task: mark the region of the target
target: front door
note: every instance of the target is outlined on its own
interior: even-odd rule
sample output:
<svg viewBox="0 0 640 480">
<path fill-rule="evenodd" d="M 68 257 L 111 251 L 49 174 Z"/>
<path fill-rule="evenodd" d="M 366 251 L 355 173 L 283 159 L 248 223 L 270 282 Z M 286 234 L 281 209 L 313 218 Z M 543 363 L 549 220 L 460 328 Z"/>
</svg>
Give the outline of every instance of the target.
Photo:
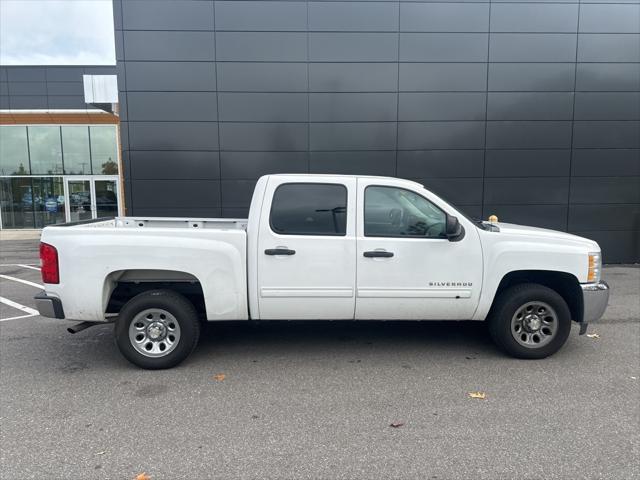
<svg viewBox="0 0 640 480">
<path fill-rule="evenodd" d="M 65 191 L 68 208 L 67 211 L 67 221 L 74 222 L 88 220 L 105 217 L 114 217 L 119 215 L 119 181 L 117 177 L 77 177 L 66 177 L 66 187 Z"/>
<path fill-rule="evenodd" d="M 314 177 L 313 182 L 306 181 L 306 177 L 270 177 L 266 189 L 261 214 L 258 238 L 257 263 L 258 269 L 257 288 L 260 319 L 350 319 L 354 318 L 355 298 L 355 216 L 356 178 Z"/>
<path fill-rule="evenodd" d="M 385 185 L 379 185 L 376 179 L 359 178 L 358 184 L 358 213 L 356 319 L 471 319 L 479 300 L 482 275 L 482 255 L 478 234 L 473 226 L 467 224 L 465 236 L 457 241 L 449 241 L 445 236 L 445 210 L 438 205 L 435 198 L 430 200 L 430 193 L 420 188 L 408 189 L 406 182 L 385 180 Z"/>
</svg>

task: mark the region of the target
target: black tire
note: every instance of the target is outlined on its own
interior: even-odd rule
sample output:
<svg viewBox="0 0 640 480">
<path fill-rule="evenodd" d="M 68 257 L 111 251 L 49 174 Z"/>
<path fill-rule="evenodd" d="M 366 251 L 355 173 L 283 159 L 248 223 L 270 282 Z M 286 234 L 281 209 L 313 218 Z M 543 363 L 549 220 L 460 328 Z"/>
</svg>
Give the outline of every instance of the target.
<svg viewBox="0 0 640 480">
<path fill-rule="evenodd" d="M 200 325 L 197 312 L 192 303 L 179 293 L 169 290 L 152 290 L 137 295 L 126 303 L 121 310 L 115 325 L 115 338 L 117 346 L 124 357 L 136 366 L 150 370 L 172 368 L 180 363 L 188 357 L 197 345 L 200 332 Z M 141 353 L 144 347 L 132 345 L 136 340 L 131 338 L 130 329 L 137 328 L 131 324 L 138 317 L 137 325 L 144 325 L 139 335 L 145 338 L 150 324 L 143 324 L 139 319 L 153 318 L 154 312 L 147 316 L 139 317 L 144 311 L 163 312 L 157 314 L 158 318 L 170 318 L 162 322 L 169 322 L 163 331 L 167 340 L 164 348 L 168 353 L 158 351 L 153 357 L 151 353 Z M 174 330 L 177 334 L 171 346 L 167 347 L 170 336 L 169 325 L 173 325 Z M 162 336 L 158 336 L 158 346 L 162 347 Z M 147 345 L 152 344 L 155 339 L 150 339 Z"/>
<path fill-rule="evenodd" d="M 513 357 L 525 359 L 539 359 L 547 357 L 558 351 L 565 343 L 571 331 L 571 313 L 565 301 L 556 291 L 539 284 L 528 283 L 526 284 L 518 284 L 503 291 L 495 301 L 488 318 L 488 325 L 490 334 L 497 346 Z M 558 322 L 554 326 L 555 332 L 548 342 L 538 346 L 534 345 L 526 346 L 520 343 L 516 338 L 517 334 L 513 328 L 512 321 L 521 308 L 531 302 L 543 302 L 553 309 L 556 317 L 552 322 Z M 527 333 L 522 338 L 530 338 Z"/>
</svg>

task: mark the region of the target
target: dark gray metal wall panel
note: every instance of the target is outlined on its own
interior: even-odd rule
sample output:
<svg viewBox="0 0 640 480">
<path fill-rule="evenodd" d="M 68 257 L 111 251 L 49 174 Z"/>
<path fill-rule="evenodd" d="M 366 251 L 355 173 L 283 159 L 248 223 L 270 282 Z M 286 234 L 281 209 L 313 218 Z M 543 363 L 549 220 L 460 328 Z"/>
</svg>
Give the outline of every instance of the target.
<svg viewBox="0 0 640 480">
<path fill-rule="evenodd" d="M 405 32 L 489 32 L 489 3 L 402 3 L 400 11 L 400 31 Z"/>
<path fill-rule="evenodd" d="M 311 93 L 309 97 L 309 117 L 311 122 L 333 122 L 356 121 L 395 121 L 397 114 L 397 93 Z"/>
<path fill-rule="evenodd" d="M 219 207 L 210 207 L 201 208 L 195 207 L 178 208 L 180 207 L 135 207 L 135 216 L 178 217 L 203 218 L 218 218 L 222 216 L 224 211 Z M 239 216 L 235 215 L 223 215 L 229 217 L 247 218 L 247 215 Z"/>
<path fill-rule="evenodd" d="M 559 176 L 569 176 L 571 159 L 571 149 L 556 150 L 537 149 L 535 150 L 487 150 L 485 160 L 485 173 L 486 177 L 536 177 Z"/>
<path fill-rule="evenodd" d="M 9 104 L 11 109 L 45 109 L 49 108 L 48 103 L 48 98 L 46 95 L 36 96 L 15 96 L 9 95 Z"/>
<path fill-rule="evenodd" d="M 308 125 L 304 123 L 226 123 L 220 123 L 220 150 L 255 151 L 303 151 L 308 149 Z"/>
<path fill-rule="evenodd" d="M 536 34 L 514 33 L 492 33 L 490 38 L 489 53 L 489 61 L 494 62 L 571 62 L 575 61 L 576 49 L 576 34 Z"/>
<path fill-rule="evenodd" d="M 217 101 L 215 92 L 128 92 L 127 97 L 129 121 L 205 121 L 216 122 Z"/>
<path fill-rule="evenodd" d="M 399 68 L 399 91 L 470 91 L 485 92 L 487 83 L 487 63 L 400 63 Z M 395 69 L 395 65 L 391 65 Z"/>
<path fill-rule="evenodd" d="M 504 148 L 508 149 L 519 148 L 544 148 L 548 149 L 567 148 L 571 147 L 571 121 L 491 121 L 487 123 L 487 148 Z"/>
<path fill-rule="evenodd" d="M 82 76 L 85 70 L 81 67 L 47 67 L 46 72 L 46 79 L 48 83 L 55 82 L 82 82 Z M 115 67 L 109 67 L 110 71 Z M 109 73 L 113 75 L 113 70 Z"/>
<path fill-rule="evenodd" d="M 224 151 L 220 153 L 221 171 L 222 177 L 226 179 L 256 179 L 263 175 L 279 173 L 307 173 L 309 160 L 308 156 L 308 152 L 228 152 Z"/>
<path fill-rule="evenodd" d="M 154 1 L 151 6 L 149 0 L 127 0 L 122 3 L 123 25 L 123 30 L 213 30 L 214 20 L 213 2 L 171 0 Z"/>
<path fill-rule="evenodd" d="M 129 151 L 131 166 L 131 179 L 136 180 L 163 179 L 169 180 L 174 179 L 194 179 L 199 180 L 220 178 L 219 152 L 193 152 L 177 151 L 173 152 L 163 151 Z M 180 169 L 175 169 L 176 164 L 180 165 Z"/>
<path fill-rule="evenodd" d="M 365 3 L 343 2 L 309 2 L 309 31 L 377 31 L 381 32 L 388 31 L 396 32 L 398 28 L 399 3 L 395 2 Z"/>
<path fill-rule="evenodd" d="M 457 121 L 453 122 L 399 122 L 398 127 L 398 150 L 456 149 L 465 148 L 473 149 L 484 148 L 485 140 L 485 121 Z"/>
<path fill-rule="evenodd" d="M 361 123 L 310 123 L 310 150 L 396 150 L 396 122 Z"/>
<path fill-rule="evenodd" d="M 640 148 L 640 135 L 637 134 L 640 130 L 640 121 L 574 121 L 574 127 L 573 144 L 574 148 Z"/>
<path fill-rule="evenodd" d="M 313 62 L 351 62 L 358 61 L 371 62 L 398 61 L 398 35 L 394 33 L 343 33 L 311 32 L 309 36 L 309 60 Z"/>
<path fill-rule="evenodd" d="M 575 63 L 489 63 L 488 91 L 553 91 L 558 92 L 563 91 L 572 92 L 574 88 L 575 68 Z"/>
<path fill-rule="evenodd" d="M 306 122 L 308 118 L 308 95 L 304 93 L 219 93 L 219 121 L 282 122 Z"/>
<path fill-rule="evenodd" d="M 171 179 L 169 180 L 132 180 L 132 201 L 135 208 L 147 208 L 160 209 L 171 208 L 180 205 L 183 209 L 220 207 L 220 180 L 189 180 Z"/>
<path fill-rule="evenodd" d="M 263 174 L 282 172 L 344 173 L 394 175 L 417 180 L 474 216 L 496 214 L 506 221 L 575 231 L 600 241 L 607 261 L 638 261 L 638 183 L 640 176 L 640 24 L 637 20 L 638 1 L 603 0 L 479 1 L 252 1 L 142 2 L 134 0 L 123 15 L 126 32 L 115 31 L 123 109 L 122 135 L 125 185 L 134 192 L 127 202 L 133 214 L 246 216 L 254 181 Z M 44 102 L 44 106 L 73 97 L 68 70 L 45 69 L 41 79 L 37 67 L 10 74 L 20 82 L 46 82 L 47 95 L 1 96 L 9 102 Z M 163 207 L 136 197 L 139 181 L 169 181 L 180 178 L 178 190 Z M 192 179 L 199 183 L 185 194 Z"/>
<path fill-rule="evenodd" d="M 156 31 L 124 31 L 124 58 L 129 61 L 213 61 L 215 57 L 215 41 L 213 32 Z"/>
<path fill-rule="evenodd" d="M 83 82 L 48 82 L 46 88 L 48 95 L 77 95 L 83 93 L 84 89 Z M 78 78 L 82 79 L 82 74 Z"/>
<path fill-rule="evenodd" d="M 216 91 L 216 79 L 215 64 L 207 62 L 139 62 L 127 61 L 126 68 L 127 91 L 186 91 L 190 92 L 201 91 Z"/>
<path fill-rule="evenodd" d="M 6 82 L 0 82 L 0 96 L 8 96 L 9 93 L 8 88 L 8 83 Z"/>
<path fill-rule="evenodd" d="M 571 205 L 569 213 L 569 229 L 574 231 L 579 230 L 589 229 L 596 230 L 633 230 L 640 231 L 640 204 L 620 205 L 589 205 L 581 204 L 579 205 Z"/>
<path fill-rule="evenodd" d="M 561 205 L 566 204 L 569 193 L 569 177 L 546 177 L 544 180 L 544 188 L 532 188 L 532 178 L 486 178 L 484 186 L 484 200 L 487 205 L 495 204 L 498 205 L 520 205 L 524 204 L 533 205 L 541 205 L 554 204 Z"/>
<path fill-rule="evenodd" d="M 487 62 L 487 40 L 488 34 L 482 33 L 401 33 L 400 38 L 400 61 L 407 62 Z"/>
<path fill-rule="evenodd" d="M 218 91 L 271 92 L 306 92 L 308 87 L 307 65 L 302 63 L 225 63 L 219 62 L 217 66 Z"/>
<path fill-rule="evenodd" d="M 486 93 L 442 93 L 399 93 L 399 99 L 398 116 L 400 121 L 475 120 L 485 120 L 485 115 Z"/>
<path fill-rule="evenodd" d="M 387 91 L 396 92 L 398 87 L 398 68 L 396 63 L 309 63 L 309 91 L 314 92 L 363 92 L 370 91 L 383 92 Z"/>
<path fill-rule="evenodd" d="M 636 34 L 578 34 L 578 62 L 640 62 L 640 35 Z"/>
<path fill-rule="evenodd" d="M 416 151 L 399 151 L 397 159 L 397 176 L 405 178 L 434 178 L 447 177 L 451 178 L 470 177 L 483 177 L 484 150 L 418 150 Z"/>
<path fill-rule="evenodd" d="M 249 207 L 256 182 L 255 180 L 222 180 L 221 185 L 222 208 L 236 208 Z"/>
<path fill-rule="evenodd" d="M 572 176 L 591 176 L 595 177 L 604 176 L 640 176 L 640 150 L 636 149 L 575 149 L 573 152 L 572 167 Z"/>
<path fill-rule="evenodd" d="M 455 205 L 477 205 L 482 203 L 483 189 L 483 183 L 481 178 L 418 178 L 416 180 L 435 193 Z"/>
<path fill-rule="evenodd" d="M 567 230 L 567 205 L 497 205 L 489 204 L 484 207 L 486 214 L 485 216 L 496 215 L 501 222 L 521 224 L 557 230 Z"/>
<path fill-rule="evenodd" d="M 640 177 L 602 177 L 598 178 L 590 177 L 573 177 L 571 181 L 571 193 L 570 202 L 583 204 L 640 204 Z"/>
<path fill-rule="evenodd" d="M 47 100 L 48 108 L 53 109 L 84 109 L 88 107 L 84 100 L 84 96 L 49 96 Z"/>
<path fill-rule="evenodd" d="M 35 96 L 40 95 L 47 95 L 47 84 L 45 81 L 39 82 L 21 82 L 15 81 L 8 83 L 8 88 L 12 95 L 31 95 Z"/>
<path fill-rule="evenodd" d="M 221 31 L 305 31 L 307 26 L 307 7 L 305 2 L 293 1 L 217 1 L 215 6 L 216 30 Z"/>
<path fill-rule="evenodd" d="M 575 231 L 571 230 L 571 233 L 589 238 L 597 242 L 603 251 L 603 263 L 637 263 L 640 256 L 640 234 L 638 230 L 624 231 L 607 231 L 579 230 Z"/>
<path fill-rule="evenodd" d="M 18 68 L 11 68 L 7 69 L 8 79 L 9 82 L 45 82 L 46 80 L 45 67 L 20 67 Z"/>
<path fill-rule="evenodd" d="M 307 37 L 306 33 L 284 32 L 216 32 L 216 53 L 218 61 L 307 61 Z"/>
<path fill-rule="evenodd" d="M 9 96 L 4 95 L 0 95 L 0 109 L 10 109 Z"/>
<path fill-rule="evenodd" d="M 581 7 L 580 14 L 580 32 L 591 33 L 640 33 L 640 4 L 594 5 L 585 5 Z"/>
<path fill-rule="evenodd" d="M 632 91 L 640 89 L 640 63 L 578 63 L 576 75 L 576 91 Z"/>
<path fill-rule="evenodd" d="M 396 167 L 396 155 L 395 151 L 340 151 L 334 152 L 328 151 L 326 152 L 310 152 L 310 173 L 352 174 L 365 175 L 395 176 Z"/>
<path fill-rule="evenodd" d="M 640 120 L 640 92 L 577 92 L 575 100 L 575 120 Z"/>
<path fill-rule="evenodd" d="M 130 148 L 134 150 L 218 150 L 218 125 L 214 122 L 129 122 Z"/>
<path fill-rule="evenodd" d="M 578 16 L 578 4 L 524 4 L 496 3 L 491 10 L 491 32 L 526 32 L 573 33 L 577 32 Z"/>
<path fill-rule="evenodd" d="M 568 92 L 490 92 L 487 99 L 487 120 L 571 120 L 573 115 L 573 92 Z"/>
</svg>

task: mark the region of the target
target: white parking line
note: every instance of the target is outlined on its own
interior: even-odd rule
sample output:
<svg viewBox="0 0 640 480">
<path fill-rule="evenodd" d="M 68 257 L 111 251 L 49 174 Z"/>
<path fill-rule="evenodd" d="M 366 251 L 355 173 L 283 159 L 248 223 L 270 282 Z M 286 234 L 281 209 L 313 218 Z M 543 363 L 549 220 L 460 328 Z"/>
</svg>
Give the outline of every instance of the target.
<svg viewBox="0 0 640 480">
<path fill-rule="evenodd" d="M 28 315 L 23 315 L 7 318 L 1 318 L 0 321 L 1 322 L 7 321 L 20 319 L 24 318 L 28 318 L 33 317 L 38 315 L 34 314 L 26 314 Z"/>
<path fill-rule="evenodd" d="M 0 264 L 0 267 L 16 267 L 14 266 L 27 267 L 31 266 L 35 267 L 39 265 L 38 263 L 33 263 L 35 264 Z"/>
<path fill-rule="evenodd" d="M 26 264 L 18 264 L 17 266 L 24 268 L 30 269 L 38 271 L 41 271 L 41 268 L 39 267 Z"/>
<path fill-rule="evenodd" d="M 35 287 L 40 289 L 44 289 L 43 285 L 32 282 L 14 277 L 0 274 L 0 278 L 2 278 L 13 281 L 21 283 Z"/>
<path fill-rule="evenodd" d="M 0 297 L 0 302 L 8 306 L 15 308 L 24 312 L 30 315 L 30 316 L 39 315 L 38 311 L 32 308 L 23 305 L 3 297 Z M 11 319 L 15 319 L 15 317 L 1 320 L 3 321 Z"/>
</svg>

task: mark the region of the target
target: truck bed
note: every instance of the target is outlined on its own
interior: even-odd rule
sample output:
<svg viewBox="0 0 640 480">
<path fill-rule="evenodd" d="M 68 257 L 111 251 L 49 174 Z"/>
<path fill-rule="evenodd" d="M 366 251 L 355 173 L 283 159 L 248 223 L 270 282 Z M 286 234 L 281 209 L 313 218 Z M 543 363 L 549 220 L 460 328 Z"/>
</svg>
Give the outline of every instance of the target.
<svg viewBox="0 0 640 480">
<path fill-rule="evenodd" d="M 247 219 L 223 218 L 198 218 L 176 217 L 116 217 L 107 219 L 97 219 L 88 221 L 64 224 L 59 226 L 77 227 L 78 226 L 98 228 L 116 227 L 117 228 L 186 228 L 190 229 L 194 228 L 203 229 L 238 229 L 247 231 Z"/>
</svg>

